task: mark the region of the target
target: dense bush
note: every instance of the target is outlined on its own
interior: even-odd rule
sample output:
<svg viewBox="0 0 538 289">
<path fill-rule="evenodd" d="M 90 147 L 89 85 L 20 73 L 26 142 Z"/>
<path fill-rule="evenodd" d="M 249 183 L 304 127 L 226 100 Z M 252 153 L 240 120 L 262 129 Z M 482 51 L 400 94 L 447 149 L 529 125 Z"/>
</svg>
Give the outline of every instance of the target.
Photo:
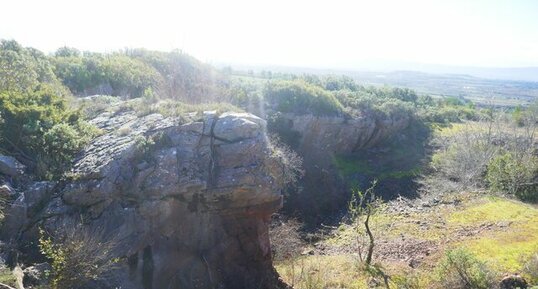
<svg viewBox="0 0 538 289">
<path fill-rule="evenodd" d="M 97 133 L 96 129 L 84 122 L 79 111 L 70 109 L 65 98 L 57 95 L 44 84 L 40 89 L 32 92 L 24 92 L 6 91 L 0 93 L 0 110 L 3 120 L 0 126 L 1 146 L 7 151 L 33 165 L 39 175 L 43 178 L 50 178 L 58 176 L 65 170 L 76 153 Z"/>
<path fill-rule="evenodd" d="M 83 56 L 74 53 L 57 52 L 54 59 L 55 69 L 55 73 L 72 92 L 79 95 L 84 95 L 97 93 L 133 97 L 140 97 L 147 88 L 158 89 L 163 81 L 161 75 L 151 66 L 139 60 L 120 54 L 100 55 L 102 54 L 91 54 Z"/>
<path fill-rule="evenodd" d="M 326 90 L 332 91 L 345 90 L 356 91 L 360 86 L 356 84 L 354 80 L 352 78 L 345 76 L 335 77 L 337 76 L 330 76 L 323 78 L 321 83 Z"/>
<path fill-rule="evenodd" d="M 264 93 L 266 101 L 268 101 L 273 104 L 278 111 L 285 112 L 303 114 L 311 113 L 315 115 L 337 115 L 343 111 L 343 106 L 332 94 L 320 87 L 313 85 L 301 80 L 294 81 L 277 81 L 269 83 L 265 88 Z"/>
<path fill-rule="evenodd" d="M 426 109 L 422 112 L 422 116 L 425 121 L 433 123 L 454 123 L 461 122 L 467 120 L 479 120 L 482 116 L 480 112 L 474 108 L 467 106 L 457 106 L 441 104 L 437 106 L 431 106 Z"/>
<path fill-rule="evenodd" d="M 30 48 L 25 48 L 14 41 L 0 40 L 0 91 L 32 91 L 41 83 L 47 83 L 56 90 L 57 94 L 67 92 L 59 83 L 52 70 L 52 66 L 45 55 L 37 50 Z"/>
<path fill-rule="evenodd" d="M 373 88 L 362 88 L 356 91 L 341 91 L 335 92 L 335 97 L 346 107 L 346 111 L 352 114 L 355 112 L 364 113 L 369 113 L 384 118 L 392 118 L 409 117 L 414 114 L 416 110 L 412 102 L 405 101 L 392 94 L 393 90 L 380 90 Z M 396 89 L 394 91 L 400 91 Z"/>
<path fill-rule="evenodd" d="M 58 77 L 75 95 L 106 94 L 133 98 L 142 96 L 145 90 L 149 88 L 161 97 L 176 99 L 191 103 L 198 103 L 212 101 L 222 101 L 219 97 L 225 93 L 227 84 L 223 77 L 216 72 L 213 68 L 180 51 L 165 52 L 151 51 L 143 49 L 132 49 L 108 54 L 87 52 L 81 53 L 76 49 L 64 47 L 59 49 L 51 59 L 54 65 L 54 71 Z"/>
<path fill-rule="evenodd" d="M 496 148 L 487 144 L 480 136 L 467 138 L 459 135 L 457 142 L 451 144 L 445 149 L 433 155 L 431 164 L 434 170 L 444 176 L 449 180 L 457 182 L 461 184 L 463 188 L 473 188 L 480 187 L 483 183 L 483 176 L 486 170 L 487 165 L 496 152 Z"/>
<path fill-rule="evenodd" d="M 66 168 L 75 154 L 95 135 L 97 130 L 85 123 L 80 112 L 72 108 L 69 103 L 68 91 L 58 80 L 53 72 L 52 65 L 44 54 L 34 49 L 23 47 L 13 41 L 2 41 L 0 45 L 0 145 L 3 152 L 13 155 L 31 167 L 42 178 L 51 178 L 59 176 Z"/>
<path fill-rule="evenodd" d="M 142 62 L 154 68 L 161 76 L 163 80 L 162 85 L 155 89 L 158 93 L 168 98 L 176 99 L 191 103 L 199 103 L 213 101 L 223 101 L 219 98 L 225 90 L 226 83 L 222 77 L 210 66 L 203 63 L 191 56 L 178 50 L 167 52 L 161 52 L 142 49 L 134 49 L 123 52 L 125 55 Z"/>
<path fill-rule="evenodd" d="M 486 178 L 491 188 L 495 190 L 512 194 L 525 201 L 538 202 L 538 193 L 536 184 L 538 177 L 538 157 L 531 155 L 518 156 L 511 152 L 506 152 L 497 156 L 489 163 Z"/>
<path fill-rule="evenodd" d="M 445 257 L 441 261 L 437 269 L 437 278 L 441 285 L 441 288 L 462 289 L 487 289 L 494 288 L 495 284 L 495 276 L 482 261 L 477 260 L 475 256 L 466 250 L 459 248 L 461 249 L 450 250 L 445 253 Z"/>
</svg>

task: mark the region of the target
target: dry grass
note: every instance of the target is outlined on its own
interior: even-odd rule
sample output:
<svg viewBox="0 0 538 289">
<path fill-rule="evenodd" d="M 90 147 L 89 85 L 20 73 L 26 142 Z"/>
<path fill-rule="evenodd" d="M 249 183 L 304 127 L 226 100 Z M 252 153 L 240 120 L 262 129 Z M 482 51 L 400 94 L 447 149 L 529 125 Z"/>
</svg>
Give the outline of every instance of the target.
<svg viewBox="0 0 538 289">
<path fill-rule="evenodd" d="M 293 260 L 289 260 L 277 263 L 275 267 L 283 279 L 290 285 L 297 289 L 319 289 L 354 288 L 359 289 L 368 288 L 366 275 L 361 272 L 357 258 L 351 255 L 335 255 L 329 256 L 313 255 L 311 256 L 302 256 Z"/>
</svg>

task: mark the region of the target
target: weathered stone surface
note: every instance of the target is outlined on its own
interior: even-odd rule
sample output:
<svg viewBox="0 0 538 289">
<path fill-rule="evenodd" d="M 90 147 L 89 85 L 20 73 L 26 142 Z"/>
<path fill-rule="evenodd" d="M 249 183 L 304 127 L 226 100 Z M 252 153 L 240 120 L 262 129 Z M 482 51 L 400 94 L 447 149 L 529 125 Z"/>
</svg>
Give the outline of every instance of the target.
<svg viewBox="0 0 538 289">
<path fill-rule="evenodd" d="M 129 257 L 129 264 L 124 264 L 118 276 L 123 276 L 121 288 L 270 288 L 273 275 L 268 234 L 269 216 L 281 207 L 282 199 L 276 180 L 281 172 L 269 153 L 270 147 L 264 134 L 265 121 L 249 114 L 205 112 L 199 119 L 188 123 L 156 114 L 138 117 L 132 111 L 113 114 L 104 113 L 92 121 L 106 133 L 96 139 L 82 152 L 73 165 L 71 179 L 57 184 L 36 184 L 25 191 L 13 206 L 2 232 L 4 239 L 12 239 L 21 244 L 36 242 L 35 226 L 41 226 L 50 232 L 61 231 L 65 224 L 83 221 L 88 229 L 102 232 L 102 236 L 111 236 L 121 242 L 114 252 L 117 257 Z"/>
<path fill-rule="evenodd" d="M 310 114 L 301 115 L 289 114 L 280 114 L 282 122 L 290 132 L 299 138 L 293 140 L 295 149 L 299 155 L 303 157 L 303 166 L 305 174 L 302 180 L 302 193 L 291 195 L 287 203 L 291 207 L 312 216 L 313 220 L 324 214 L 331 214 L 342 209 L 349 196 L 340 172 L 335 164 L 335 156 L 343 156 L 372 148 L 389 139 L 407 127 L 410 121 L 409 117 L 404 115 L 391 117 L 366 114 L 354 116 L 317 116 Z"/>
<path fill-rule="evenodd" d="M 219 139 L 231 142 L 234 142 L 255 137 L 264 132 L 262 131 L 266 124 L 264 120 L 251 114 L 245 113 L 226 113 L 221 115 L 215 125 L 213 132 L 215 137 Z"/>
<path fill-rule="evenodd" d="M 299 144 L 298 151 L 304 154 L 309 153 L 315 153 L 319 156 L 332 155 L 336 153 L 341 154 L 347 154 L 358 150 L 372 147 L 378 144 L 382 141 L 392 136 L 397 132 L 406 128 L 409 124 L 409 118 L 404 116 L 396 118 L 382 118 L 366 115 L 359 116 L 352 118 L 341 116 L 288 115 L 283 117 L 289 119 L 290 129 L 299 132 L 301 136 Z M 318 164 L 319 159 L 315 159 Z"/>
<path fill-rule="evenodd" d="M 9 183 L 5 183 L 5 184 L 0 185 L 0 200 L 4 200 L 4 201 L 9 199 L 16 194 L 15 190 L 13 188 Z"/>
<path fill-rule="evenodd" d="M 25 173 L 24 172 L 25 166 L 18 161 L 18 160 L 13 157 L 10 156 L 0 155 L 0 173 L 6 175 L 13 177 L 16 177 L 21 175 Z"/>
<path fill-rule="evenodd" d="M 52 269 L 51 265 L 47 263 L 41 263 L 28 267 L 23 270 L 24 277 L 23 278 L 23 284 L 26 288 L 30 286 L 30 287 L 35 286 L 42 286 L 48 284 L 48 279 L 47 272 L 50 272 Z"/>
</svg>

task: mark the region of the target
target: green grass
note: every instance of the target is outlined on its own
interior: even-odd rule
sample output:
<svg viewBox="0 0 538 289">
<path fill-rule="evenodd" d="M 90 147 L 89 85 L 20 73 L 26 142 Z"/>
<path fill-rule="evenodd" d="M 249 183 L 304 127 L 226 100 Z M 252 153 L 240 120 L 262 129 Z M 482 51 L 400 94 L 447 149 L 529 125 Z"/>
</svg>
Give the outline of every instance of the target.
<svg viewBox="0 0 538 289">
<path fill-rule="evenodd" d="M 516 201 L 509 200 L 496 197 L 490 197 L 482 200 L 482 204 L 470 207 L 462 211 L 456 212 L 449 217 L 449 222 L 456 224 L 465 225 L 488 222 L 528 222 L 534 219 L 538 218 L 538 209 L 532 206 Z"/>
<path fill-rule="evenodd" d="M 360 270 L 357 258 L 351 255 L 333 255 L 329 256 L 319 255 L 312 255 L 310 256 L 302 256 L 292 260 L 284 261 L 276 264 L 275 267 L 286 283 L 298 289 L 305 289 L 348 288 L 364 289 L 368 288 L 367 283 L 368 278 L 365 273 Z"/>
<path fill-rule="evenodd" d="M 372 168 L 368 161 L 358 156 L 348 156 L 338 155 L 334 157 L 333 162 L 342 176 L 346 177 L 350 177 L 356 174 L 361 174 L 374 177 L 379 180 L 392 179 L 402 179 L 415 177 L 421 173 L 421 167 L 417 165 L 410 168 L 400 168 L 394 167 L 394 164 L 388 164 L 385 166 L 381 166 L 376 169 Z M 400 159 L 397 155 L 392 159 Z M 400 165 L 406 163 L 402 161 Z"/>
<path fill-rule="evenodd" d="M 538 252 L 538 209 L 530 205 L 515 201 L 492 197 L 484 199 L 482 203 L 452 214 L 449 218 L 449 222 L 454 225 L 467 226 L 471 226 L 482 223 L 506 223 L 511 225 L 504 230 L 487 231 L 473 239 L 460 242 L 458 245 L 466 247 L 480 259 L 485 261 L 497 270 L 504 272 L 519 272 L 522 268 L 522 264 L 535 253 Z"/>
<path fill-rule="evenodd" d="M 428 259 L 428 265 L 421 268 L 416 272 L 421 278 L 428 275 L 446 249 L 463 247 L 476 256 L 478 260 L 485 262 L 491 268 L 500 273 L 522 273 L 523 264 L 529 260 L 533 254 L 538 253 L 538 207 L 509 199 L 498 197 L 478 197 L 468 194 L 464 195 L 452 196 L 463 202 L 461 206 L 441 206 L 432 210 L 415 212 L 404 214 L 380 212 L 371 219 L 371 226 L 378 241 L 385 240 L 398 240 L 405 236 L 412 239 L 432 241 L 438 245 L 438 251 Z M 356 236 L 351 225 L 341 225 L 335 232 L 334 236 L 324 241 L 329 246 L 347 248 L 353 245 Z M 390 267 L 394 264 L 383 264 Z M 429 226 L 422 226 L 425 222 Z M 467 233 L 459 235 L 462 231 Z M 483 226 L 485 224 L 493 227 Z"/>
<path fill-rule="evenodd" d="M 389 172 L 385 172 L 381 174 L 380 173 L 379 179 L 396 179 L 411 178 L 420 175 L 421 171 L 421 167 L 414 167 L 414 168 L 407 170 L 398 170 Z"/>
</svg>

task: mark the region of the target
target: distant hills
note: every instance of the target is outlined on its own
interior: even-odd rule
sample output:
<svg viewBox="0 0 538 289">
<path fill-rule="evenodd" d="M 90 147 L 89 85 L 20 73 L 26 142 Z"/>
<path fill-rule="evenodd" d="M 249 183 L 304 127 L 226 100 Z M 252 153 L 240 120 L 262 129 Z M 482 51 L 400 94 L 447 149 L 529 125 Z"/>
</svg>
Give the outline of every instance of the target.
<svg viewBox="0 0 538 289">
<path fill-rule="evenodd" d="M 538 98 L 538 82 L 507 80 L 488 79 L 462 74 L 438 74 L 410 71 L 397 71 L 388 73 L 378 72 L 354 72 L 349 75 L 366 85 L 386 85 L 408 87 L 416 90 L 420 93 L 430 94 L 434 96 L 451 96 L 469 99 L 478 104 L 502 106 L 508 106 L 525 105 L 532 102 Z"/>
<path fill-rule="evenodd" d="M 421 93 L 429 94 L 440 97 L 449 96 L 469 99 L 478 104 L 502 106 L 508 106 L 525 105 L 538 99 L 538 67 L 516 68 L 486 68 L 415 64 L 407 63 L 398 66 L 406 69 L 391 69 L 392 66 L 384 65 L 367 65 L 363 66 L 374 69 L 358 69 L 354 70 L 344 69 L 321 69 L 278 66 L 260 66 L 232 65 L 233 69 L 258 72 L 265 70 L 282 73 L 303 74 L 334 74 L 350 76 L 362 84 L 377 86 L 387 85 L 412 88 Z"/>
<path fill-rule="evenodd" d="M 532 82 L 538 82 L 538 67 L 516 67 L 512 68 L 508 67 L 503 67 L 499 68 L 495 67 L 475 67 L 453 66 L 444 65 L 422 64 L 416 64 L 410 63 L 406 64 L 384 66 L 390 69 L 375 69 L 376 67 L 372 65 L 373 70 L 380 71 L 388 71 L 401 70 L 418 71 L 426 73 L 439 74 L 454 74 L 467 75 L 482 78 L 500 80 L 527 81 Z"/>
</svg>

